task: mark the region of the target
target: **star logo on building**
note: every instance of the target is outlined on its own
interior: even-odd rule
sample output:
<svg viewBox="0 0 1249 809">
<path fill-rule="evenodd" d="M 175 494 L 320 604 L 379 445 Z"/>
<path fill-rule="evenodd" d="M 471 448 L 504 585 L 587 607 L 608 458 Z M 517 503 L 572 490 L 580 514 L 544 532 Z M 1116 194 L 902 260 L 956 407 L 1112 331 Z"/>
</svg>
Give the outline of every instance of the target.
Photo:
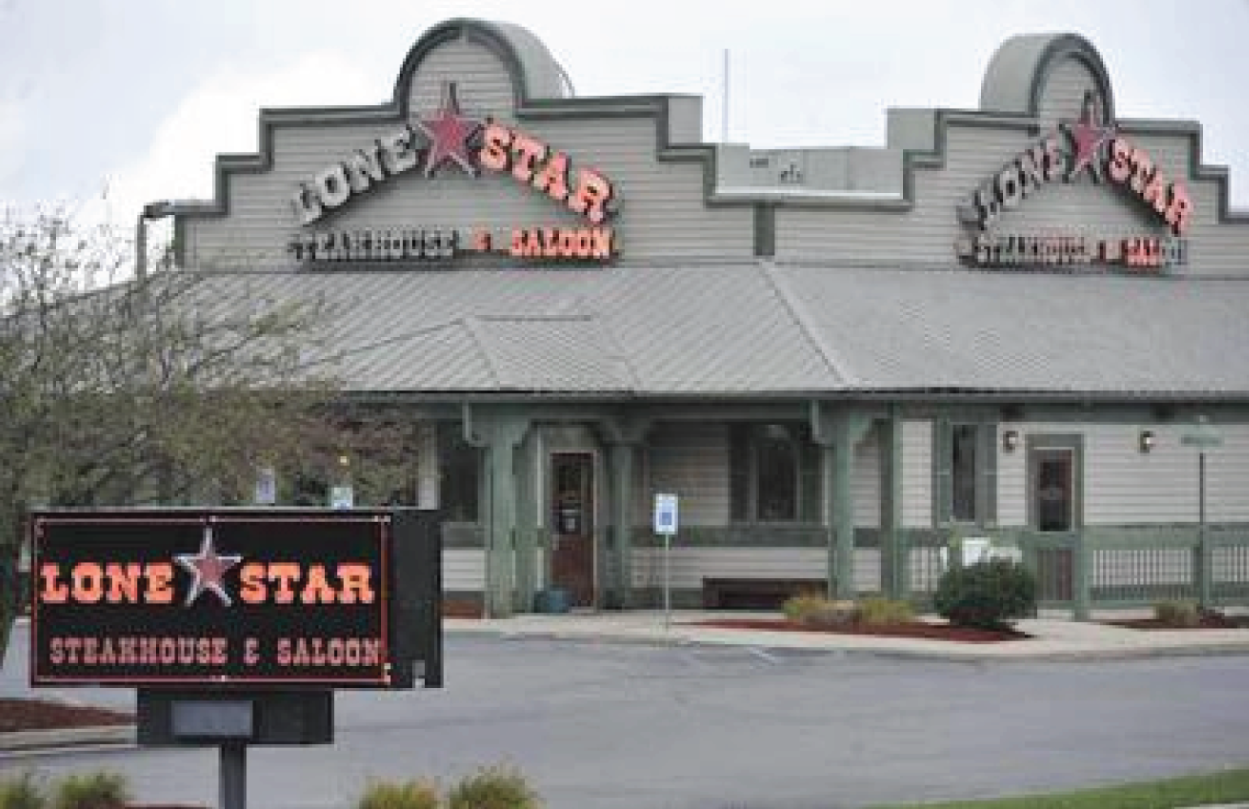
<svg viewBox="0 0 1249 809">
<path fill-rule="evenodd" d="M 191 606 L 206 589 L 216 595 L 224 606 L 232 606 L 232 600 L 223 585 L 223 576 L 228 570 L 241 562 L 241 555 L 219 555 L 215 550 L 212 526 L 205 526 L 202 542 L 198 554 L 183 554 L 175 555 L 175 562 L 194 577 L 190 590 L 184 603 L 187 607 Z"/>
<path fill-rule="evenodd" d="M 476 176 L 478 170 L 471 159 L 469 141 L 481 128 L 481 122 L 461 116 L 455 82 L 444 82 L 440 107 L 434 117 L 418 120 L 417 125 L 429 140 L 424 169 L 425 177 L 431 177 L 440 166 L 449 161 L 459 165 L 469 176 Z"/>
<path fill-rule="evenodd" d="M 1097 182 L 1102 181 L 1102 167 L 1100 159 L 1103 148 L 1117 133 L 1117 128 L 1113 125 L 1104 125 L 1100 118 L 1101 103 L 1099 98 L 1091 92 L 1085 94 L 1080 120 L 1064 124 L 1071 138 L 1074 151 L 1072 164 L 1067 176 L 1068 181 L 1074 180 L 1083 169 L 1088 168 Z"/>
</svg>

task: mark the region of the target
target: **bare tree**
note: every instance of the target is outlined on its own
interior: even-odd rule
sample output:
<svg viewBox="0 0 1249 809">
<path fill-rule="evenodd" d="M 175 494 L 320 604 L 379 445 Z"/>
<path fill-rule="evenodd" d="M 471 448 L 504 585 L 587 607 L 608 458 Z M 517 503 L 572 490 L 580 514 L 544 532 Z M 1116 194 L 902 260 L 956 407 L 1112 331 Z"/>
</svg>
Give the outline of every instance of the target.
<svg viewBox="0 0 1249 809">
<path fill-rule="evenodd" d="M 372 479 L 383 492 L 400 480 L 407 428 L 399 415 L 347 410 L 329 368 L 320 366 L 318 335 L 332 315 L 320 301 L 267 299 L 238 276 L 217 277 L 178 270 L 169 266 L 143 278 L 128 277 L 132 244 L 106 228 L 79 230 L 62 210 L 24 215 L 9 213 L 0 224 L 0 560 L 0 572 L 13 570 L 24 512 L 33 504 L 102 505 L 248 502 L 259 467 L 276 468 L 288 480 L 331 476 L 340 456 L 352 457 L 354 474 Z M 15 588 L 9 580 L 0 592 L 11 603 Z"/>
</svg>

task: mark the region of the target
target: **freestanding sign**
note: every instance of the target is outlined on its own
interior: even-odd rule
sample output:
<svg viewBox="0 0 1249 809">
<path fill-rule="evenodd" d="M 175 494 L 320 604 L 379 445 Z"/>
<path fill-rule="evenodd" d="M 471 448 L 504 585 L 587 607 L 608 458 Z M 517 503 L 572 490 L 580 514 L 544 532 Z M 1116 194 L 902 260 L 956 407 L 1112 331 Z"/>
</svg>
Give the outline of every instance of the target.
<svg viewBox="0 0 1249 809">
<path fill-rule="evenodd" d="M 219 744 L 221 753 L 221 804 L 224 809 L 245 808 L 246 748 L 249 744 L 312 744 L 332 742 L 334 688 L 412 688 L 418 672 L 427 687 L 441 687 L 441 548 L 438 515 L 432 512 L 293 509 L 39 511 L 30 518 L 32 561 L 31 681 L 33 685 L 101 684 L 138 687 L 138 739 L 141 744 Z"/>
<path fill-rule="evenodd" d="M 391 514 L 379 512 L 304 513 L 263 511 L 73 512 L 36 514 L 33 519 L 32 684 L 96 683 L 135 686 L 152 685 L 382 687 L 409 685 L 395 680 Z"/>
<path fill-rule="evenodd" d="M 665 622 L 665 629 L 671 626 L 671 593 L 670 570 L 671 541 L 678 528 L 678 496 L 670 493 L 656 493 L 654 500 L 654 532 L 664 537 L 664 572 L 663 595 Z"/>
</svg>

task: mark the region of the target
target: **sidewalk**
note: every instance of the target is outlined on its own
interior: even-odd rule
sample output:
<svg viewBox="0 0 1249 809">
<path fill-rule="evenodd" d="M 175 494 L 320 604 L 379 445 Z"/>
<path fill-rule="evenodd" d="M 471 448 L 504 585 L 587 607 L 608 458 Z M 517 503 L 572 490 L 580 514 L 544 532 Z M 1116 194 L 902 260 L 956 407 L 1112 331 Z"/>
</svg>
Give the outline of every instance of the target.
<svg viewBox="0 0 1249 809">
<path fill-rule="evenodd" d="M 776 613 L 734 613 L 674 610 L 667 626 L 662 611 L 578 612 L 558 615 L 525 614 L 503 619 L 445 619 L 444 626 L 448 634 L 485 634 L 511 638 L 530 637 L 640 643 L 736 645 L 753 647 L 871 653 L 935 659 L 980 660 L 1099 659 L 1171 655 L 1249 653 L 1249 629 L 1135 630 L 1092 622 L 1078 622 L 1065 618 L 1037 618 L 1018 621 L 1015 626 L 1031 639 L 993 643 L 965 643 L 936 640 L 845 635 L 819 633 L 725 629 L 699 625 L 703 621 L 729 617 L 776 617 Z"/>
</svg>

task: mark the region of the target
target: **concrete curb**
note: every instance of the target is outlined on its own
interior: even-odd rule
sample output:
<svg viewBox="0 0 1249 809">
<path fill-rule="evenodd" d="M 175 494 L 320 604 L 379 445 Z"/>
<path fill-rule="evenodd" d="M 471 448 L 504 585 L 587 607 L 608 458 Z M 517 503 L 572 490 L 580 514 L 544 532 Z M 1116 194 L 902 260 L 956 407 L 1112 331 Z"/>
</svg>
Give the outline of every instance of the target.
<svg viewBox="0 0 1249 809">
<path fill-rule="evenodd" d="M 530 638 L 568 642 L 628 644 L 662 646 L 736 646 L 837 654 L 866 654 L 881 657 L 962 662 L 1060 661 L 1065 662 L 1249 654 L 1249 634 L 1231 641 L 1143 642 L 1119 645 L 1072 643 L 1043 638 L 1010 642 L 1006 644 L 978 644 L 879 638 L 846 640 L 846 636 L 800 636 L 744 630 L 691 628 L 678 626 L 668 635 L 657 629 L 620 630 L 606 627 L 598 630 L 463 624 L 445 628 L 447 636 L 486 636 L 509 640 Z"/>
<path fill-rule="evenodd" d="M 135 744 L 135 725 L 119 725 L 0 733 L 0 759 L 46 752 L 67 751 L 74 748 L 106 746 L 129 746 Z"/>
</svg>

